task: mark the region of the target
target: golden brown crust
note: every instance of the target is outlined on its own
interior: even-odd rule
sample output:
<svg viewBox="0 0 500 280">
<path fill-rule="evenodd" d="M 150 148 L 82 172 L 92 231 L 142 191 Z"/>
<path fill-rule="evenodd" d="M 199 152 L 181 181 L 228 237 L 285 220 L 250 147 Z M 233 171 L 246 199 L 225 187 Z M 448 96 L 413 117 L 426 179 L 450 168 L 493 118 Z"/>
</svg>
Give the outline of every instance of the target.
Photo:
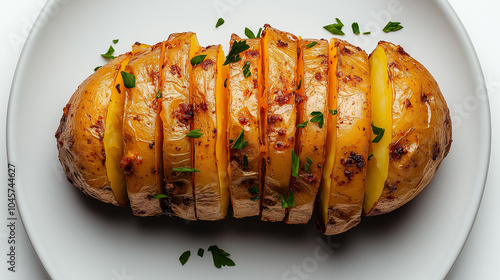
<svg viewBox="0 0 500 280">
<path fill-rule="evenodd" d="M 74 185 L 86 194 L 103 202 L 119 205 L 112 191 L 106 171 L 104 145 L 103 141 L 106 116 L 113 85 L 121 63 L 127 56 L 123 54 L 97 70 L 80 85 L 69 101 L 64 110 L 56 135 L 59 158 L 67 177 L 68 181 Z"/>
<path fill-rule="evenodd" d="M 369 216 L 387 213 L 405 204 L 419 194 L 432 179 L 440 164 L 449 151 L 452 140 L 451 121 L 447 104 L 435 80 L 425 67 L 405 52 L 402 47 L 386 42 L 380 42 L 379 45 L 383 47 L 387 56 L 389 76 L 393 85 L 393 103 L 392 108 L 393 120 L 392 140 L 389 150 L 389 170 L 388 175 L 381 198 L 369 214 Z"/>
</svg>

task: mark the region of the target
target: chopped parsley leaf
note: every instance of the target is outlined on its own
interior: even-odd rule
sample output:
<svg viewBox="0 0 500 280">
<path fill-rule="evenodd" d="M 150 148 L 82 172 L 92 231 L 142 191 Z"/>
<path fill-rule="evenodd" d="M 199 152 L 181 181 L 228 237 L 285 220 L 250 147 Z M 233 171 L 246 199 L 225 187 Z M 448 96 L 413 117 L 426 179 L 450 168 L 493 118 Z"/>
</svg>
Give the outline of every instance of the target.
<svg viewBox="0 0 500 280">
<path fill-rule="evenodd" d="M 173 168 L 173 171 L 180 172 L 201 172 L 200 170 L 193 168 L 186 167 L 183 167 L 179 168 Z"/>
<path fill-rule="evenodd" d="M 204 134 L 199 132 L 201 132 L 201 129 L 193 129 L 195 130 L 191 130 L 190 132 L 186 134 L 186 137 L 193 138 L 199 138 Z"/>
<path fill-rule="evenodd" d="M 188 250 L 181 254 L 181 256 L 179 258 L 180 263 L 183 265 L 187 262 L 191 255 L 191 252 Z"/>
<path fill-rule="evenodd" d="M 294 150 L 292 150 L 292 176 L 296 178 L 298 178 L 299 170 L 299 158 L 297 154 L 296 154 Z"/>
<path fill-rule="evenodd" d="M 248 141 L 244 141 L 244 129 L 242 129 L 242 131 L 233 143 L 232 148 L 235 149 L 240 150 L 247 146 L 248 145 Z"/>
<path fill-rule="evenodd" d="M 135 86 L 135 75 L 128 73 L 124 71 L 121 71 L 121 75 L 124 83 L 124 86 L 127 88 L 134 88 Z"/>
<path fill-rule="evenodd" d="M 191 65 L 194 66 L 195 66 L 202 63 L 206 57 L 206 55 L 198 55 L 194 57 L 190 60 Z"/>
<path fill-rule="evenodd" d="M 379 142 L 382 138 L 385 132 L 385 130 L 386 129 L 375 126 L 373 122 L 372 121 L 371 125 L 373 133 L 373 134 L 377 136 L 373 139 L 372 143 L 379 143 Z"/>
<path fill-rule="evenodd" d="M 318 123 L 319 128 L 323 128 L 322 127 L 324 123 L 324 120 L 323 113 L 322 113 L 318 111 L 314 111 L 310 114 L 313 116 L 315 116 L 309 121 Z"/>
<path fill-rule="evenodd" d="M 229 258 L 230 254 L 225 251 L 217 246 L 213 245 L 208 248 L 208 251 L 212 253 L 213 260 L 215 267 L 220 268 L 223 266 L 235 266 L 235 264 L 233 260 Z"/>
<path fill-rule="evenodd" d="M 395 22 L 389 21 L 385 27 L 384 26 L 383 30 L 385 33 L 398 31 L 399 30 L 403 28 L 403 27 L 400 22 Z"/>
</svg>

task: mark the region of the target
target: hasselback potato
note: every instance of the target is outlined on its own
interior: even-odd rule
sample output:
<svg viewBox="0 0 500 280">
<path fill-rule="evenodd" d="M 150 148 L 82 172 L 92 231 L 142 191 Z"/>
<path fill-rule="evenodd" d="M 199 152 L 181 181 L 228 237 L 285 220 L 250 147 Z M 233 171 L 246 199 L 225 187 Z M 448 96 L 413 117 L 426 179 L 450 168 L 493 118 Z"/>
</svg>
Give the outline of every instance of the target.
<svg viewBox="0 0 500 280">
<path fill-rule="evenodd" d="M 171 34 L 167 40 L 152 46 L 136 43 L 130 52 L 119 56 L 97 70 L 80 85 L 65 107 L 56 135 L 59 158 L 69 181 L 86 194 L 101 201 L 121 206 L 130 205 L 135 216 L 156 216 L 164 214 L 190 220 L 220 220 L 230 213 L 238 218 L 260 215 L 263 221 L 284 221 L 290 224 L 306 224 L 316 209 L 320 229 L 326 236 L 346 231 L 359 223 L 363 214 L 369 216 L 390 212 L 411 200 L 429 183 L 451 146 L 451 121 L 447 105 L 434 78 L 426 69 L 399 46 L 382 41 L 370 56 L 359 48 L 339 39 L 326 40 L 304 39 L 265 24 L 261 38 L 244 39 L 232 34 L 229 53 L 225 56 L 220 45 L 201 47 L 193 32 Z"/>
</svg>

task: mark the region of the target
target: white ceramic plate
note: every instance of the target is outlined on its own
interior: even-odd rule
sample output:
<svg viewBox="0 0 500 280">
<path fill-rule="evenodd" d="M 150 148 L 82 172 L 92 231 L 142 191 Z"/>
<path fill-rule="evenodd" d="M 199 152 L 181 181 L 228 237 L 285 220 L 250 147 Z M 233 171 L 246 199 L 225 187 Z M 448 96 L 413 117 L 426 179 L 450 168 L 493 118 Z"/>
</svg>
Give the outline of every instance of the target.
<svg viewBox="0 0 500 280">
<path fill-rule="evenodd" d="M 60 1 L 49 1 L 36 23 L 24 49 L 13 84 L 8 115 L 8 161 L 16 166 L 18 204 L 29 237 L 44 267 L 53 279 L 186 279 L 441 279 L 445 277 L 456 259 L 470 230 L 479 205 L 487 172 L 490 142 L 489 111 L 482 74 L 472 46 L 460 22 L 446 1 L 278 1 L 215 0 L 211 1 Z M 78 85 L 98 66 L 107 62 L 98 55 L 105 52 L 115 38 L 121 41 L 113 47 L 122 54 L 136 41 L 154 43 L 165 39 L 172 32 L 196 31 L 202 45 L 222 43 L 227 51 L 229 36 L 233 32 L 243 35 L 244 27 L 257 31 L 265 22 L 304 37 L 331 38 L 322 26 L 333 22 L 338 16 L 345 24 L 345 39 L 371 52 L 379 39 L 402 44 L 406 51 L 423 63 L 436 78 L 450 106 L 454 128 L 452 149 L 431 184 L 417 199 L 395 212 L 382 217 L 364 218 L 360 226 L 344 234 L 326 239 L 321 237 L 312 221 L 308 226 L 291 226 L 261 222 L 255 219 L 187 223 L 175 218 L 134 218 L 128 210 L 106 205 L 86 197 L 66 181 L 58 161 L 54 135 L 64 106 Z M 208 253 L 202 259 L 195 255 L 197 250 L 214 244 L 230 252 L 237 266 L 215 269 Z M 402 22 L 404 30 L 387 34 L 380 31 L 389 20 Z M 349 25 L 354 21 L 359 22 L 362 31 L 371 31 L 372 35 L 354 36 Z M 178 258 L 187 249 L 194 254 L 185 266 L 180 265 Z M 227 22 L 216 30 L 214 26 L 220 16 Z"/>
</svg>

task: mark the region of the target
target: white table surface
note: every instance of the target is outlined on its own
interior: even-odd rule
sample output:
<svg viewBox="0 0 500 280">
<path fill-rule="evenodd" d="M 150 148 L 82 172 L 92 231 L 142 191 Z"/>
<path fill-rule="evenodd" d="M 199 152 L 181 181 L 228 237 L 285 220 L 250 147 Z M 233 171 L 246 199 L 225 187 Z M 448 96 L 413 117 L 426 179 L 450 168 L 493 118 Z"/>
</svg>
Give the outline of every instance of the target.
<svg viewBox="0 0 500 280">
<path fill-rule="evenodd" d="M 500 228 L 498 202 L 500 198 L 500 149 L 492 144 L 490 170 L 481 206 L 476 221 L 469 238 L 455 266 L 449 275 L 448 280 L 476 279 L 500 279 L 500 272 L 499 268 L 500 260 Z M 500 39 L 498 31 L 500 27 L 500 1 L 490 0 L 449 0 L 465 26 L 474 45 L 482 66 L 489 94 L 492 117 L 492 143 L 498 142 L 500 135 L 500 110 L 495 109 L 500 107 L 500 58 L 499 49 Z M 0 0 L 0 7 L 0 72 L 0 115 L 5 119 L 12 78 L 26 37 L 46 0 Z M 20 223 L 17 223 L 16 234 L 16 272 L 11 272 L 7 270 L 8 239 L 9 235 L 8 229 L 4 224 L 7 219 L 7 167 L 5 135 L 0 138 L 0 156 L 1 160 L 0 180 L 1 184 L 0 191 L 0 279 L 13 280 L 25 280 L 48 279 L 35 254 Z M 6 126 L 5 121 L 0 121 L 0 134 L 5 134 Z"/>
</svg>

